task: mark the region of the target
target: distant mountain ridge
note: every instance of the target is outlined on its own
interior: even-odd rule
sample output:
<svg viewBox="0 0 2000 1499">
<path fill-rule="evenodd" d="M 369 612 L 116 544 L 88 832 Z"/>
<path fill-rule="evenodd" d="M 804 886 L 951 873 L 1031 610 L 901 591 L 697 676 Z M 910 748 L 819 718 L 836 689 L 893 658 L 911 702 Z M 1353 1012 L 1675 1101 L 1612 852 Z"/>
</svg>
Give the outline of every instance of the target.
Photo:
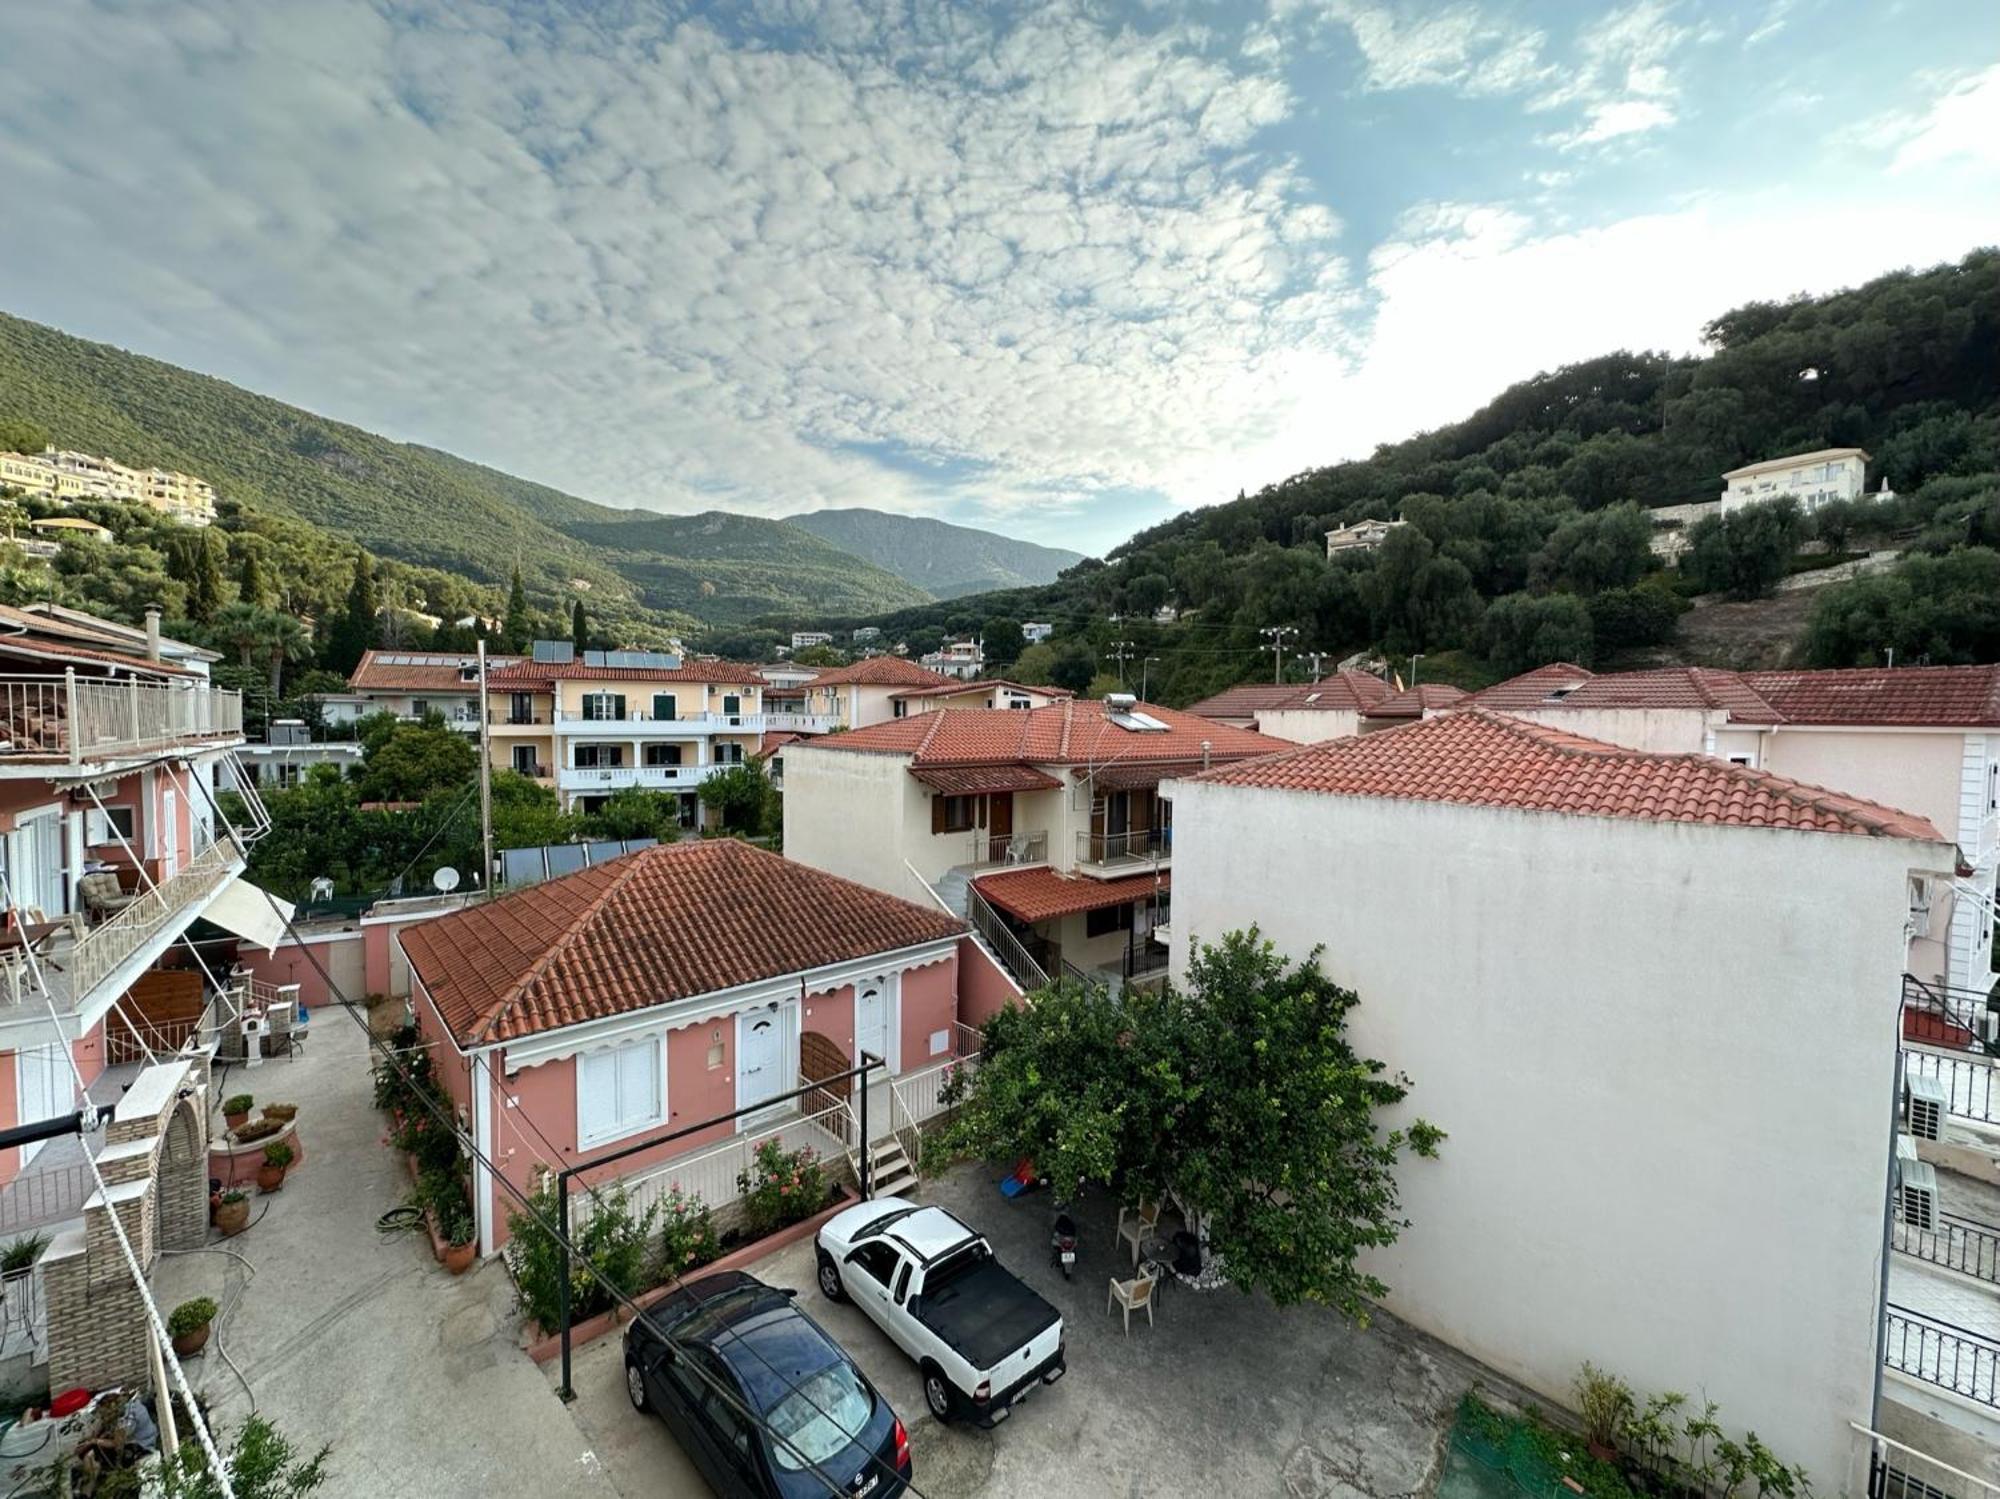
<svg viewBox="0 0 2000 1499">
<path fill-rule="evenodd" d="M 687 516 L 605 506 L 420 445 L 401 443 L 164 362 L 0 313 L 0 415 L 43 427 L 59 446 L 192 473 L 214 483 L 225 501 L 324 529 L 328 547 L 344 552 L 356 542 L 375 554 L 503 586 L 518 560 L 531 595 L 559 602 L 587 586 L 593 615 L 611 619 L 624 612 L 657 625 L 731 624 L 766 615 L 807 619 L 912 606 L 930 600 L 931 594 L 801 528 L 762 518 L 716 512 Z"/>
<path fill-rule="evenodd" d="M 786 517 L 785 524 L 803 529 L 923 590 L 939 600 L 992 590 L 1053 583 L 1060 572 L 1084 560 L 1084 554 L 1022 541 L 982 529 L 857 507 L 816 511 Z"/>
</svg>

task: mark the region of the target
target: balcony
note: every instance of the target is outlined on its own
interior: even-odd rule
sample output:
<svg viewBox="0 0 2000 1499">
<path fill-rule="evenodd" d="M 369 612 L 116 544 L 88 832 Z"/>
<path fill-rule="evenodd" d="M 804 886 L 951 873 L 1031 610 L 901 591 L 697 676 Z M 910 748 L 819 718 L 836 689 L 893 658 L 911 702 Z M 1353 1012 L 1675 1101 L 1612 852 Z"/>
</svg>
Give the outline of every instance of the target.
<svg viewBox="0 0 2000 1499">
<path fill-rule="evenodd" d="M 1171 860 L 1172 829 L 1169 825 L 1103 833 L 1079 831 L 1076 836 L 1076 866 L 1079 873 L 1096 877 L 1129 875 L 1140 870 L 1166 866 Z"/>
<path fill-rule="evenodd" d="M 562 792 L 577 794 L 606 794 L 626 789 L 673 790 L 693 790 L 711 776 L 730 767 L 712 763 L 707 764 L 672 766 L 564 767 L 557 773 L 557 785 Z"/>
<path fill-rule="evenodd" d="M 577 735 L 692 738 L 718 734 L 760 734 L 766 732 L 830 733 L 839 723 L 832 714 L 743 712 L 735 713 L 697 713 L 663 719 L 633 712 L 623 717 L 592 717 L 559 711 L 554 714 L 553 728 L 557 733 Z"/>
<path fill-rule="evenodd" d="M 184 746 L 241 738 L 244 729 L 240 694 L 195 683 L 176 684 L 79 678 L 68 672 L 62 677 L 0 677 L 0 767 L 12 756 L 67 760 L 72 765 L 94 765 L 160 753 Z"/>
<path fill-rule="evenodd" d="M 142 890 L 131 904 L 89 927 L 80 913 L 69 918 L 70 929 L 40 943 L 32 958 L 19 946 L 0 950 L 0 1030 L 17 1023 L 47 1025 L 47 1005 L 51 1000 L 64 1025 L 76 1020 L 79 1032 L 94 1022 L 93 1008 L 109 1005 L 242 870 L 243 852 L 234 840 L 223 836 L 158 884 Z"/>
<path fill-rule="evenodd" d="M 1048 860 L 1049 834 L 1045 831 L 1025 831 L 1008 834 L 994 834 L 978 830 L 972 836 L 970 867 L 977 869 L 1045 864 Z"/>
<path fill-rule="evenodd" d="M 490 726 L 498 728 L 547 728 L 552 724 L 553 711 L 545 706 L 529 710 L 518 710 L 510 708 L 488 709 L 487 721 Z"/>
</svg>

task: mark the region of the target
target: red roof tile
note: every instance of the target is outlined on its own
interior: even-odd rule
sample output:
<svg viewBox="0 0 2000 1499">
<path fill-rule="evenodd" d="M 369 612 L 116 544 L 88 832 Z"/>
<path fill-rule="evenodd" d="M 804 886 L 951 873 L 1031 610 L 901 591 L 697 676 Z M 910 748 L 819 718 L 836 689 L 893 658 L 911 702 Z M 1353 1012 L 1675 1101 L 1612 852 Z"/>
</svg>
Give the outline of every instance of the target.
<svg viewBox="0 0 2000 1499">
<path fill-rule="evenodd" d="M 1205 749 L 1211 760 L 1231 760 L 1290 748 L 1288 742 L 1156 705 L 1138 704 L 1138 710 L 1167 726 L 1159 731 L 1133 730 L 1112 722 L 1103 701 L 1074 699 L 1027 710 L 948 708 L 822 737 L 814 748 L 912 755 L 912 768 L 952 764 L 1055 764 L 1099 766 L 1113 762 L 1199 762 Z"/>
<path fill-rule="evenodd" d="M 1279 707 L 1302 690 L 1299 684 L 1273 684 L 1251 683 L 1231 687 L 1191 705 L 1186 711 L 1194 716 L 1213 719 L 1254 718 L 1257 711 Z"/>
<path fill-rule="evenodd" d="M 2000 664 L 1796 672 L 1774 671 L 1744 673 L 1744 679 L 1790 723 L 1878 725 L 2000 726 Z"/>
<path fill-rule="evenodd" d="M 862 659 L 847 666 L 822 671 L 809 685 L 813 688 L 850 684 L 917 688 L 966 684 L 901 658 L 884 655 Z"/>
<path fill-rule="evenodd" d="M 1791 829 L 1944 841 L 1927 820 L 1906 812 L 1698 754 L 1654 754 L 1635 751 L 1479 709 L 1468 709 L 1369 735 L 1341 739 L 1216 770 L 1196 779 L 1228 785 L 1399 800 L 1416 800 L 1643 820 Z"/>
<path fill-rule="evenodd" d="M 986 766 L 925 768 L 912 771 L 916 778 L 934 790 L 950 795 L 997 794 L 1061 789 L 1061 782 L 1031 767 L 1020 765 L 990 765 Z"/>
<path fill-rule="evenodd" d="M 1366 710 L 1369 718 L 1417 718 L 1427 711 L 1435 711 L 1452 706 L 1468 697 L 1463 689 L 1444 683 L 1421 683 L 1382 698 Z"/>
<path fill-rule="evenodd" d="M 1467 706 L 1479 706 L 1502 712 L 1518 711 L 1547 705 L 1557 690 L 1591 679 L 1594 674 L 1586 668 L 1566 661 L 1542 666 L 1503 681 L 1472 695 L 1467 701 Z"/>
<path fill-rule="evenodd" d="M 940 911 L 908 902 L 733 840 L 717 839 L 654 847 L 406 929 L 399 937 L 410 963 L 455 1036 L 466 1046 L 503 1041 L 956 936 L 964 926 Z"/>
<path fill-rule="evenodd" d="M 349 678 L 349 689 L 356 691 L 402 691 L 476 693 L 477 681 L 465 681 L 460 674 L 467 669 L 477 669 L 477 656 L 471 653 L 368 650 Z M 501 672 L 519 662 L 519 657 L 489 655 L 487 662 L 489 682 L 495 680 Z"/>
<path fill-rule="evenodd" d="M 989 902 L 1019 919 L 1029 923 L 1126 904 L 1149 898 L 1157 890 L 1170 889 L 1171 871 L 1162 871 L 1157 880 L 1150 874 L 1111 880 L 1064 876 L 1045 866 L 975 878 L 974 885 Z"/>
<path fill-rule="evenodd" d="M 1269 706 L 1275 710 L 1366 711 L 1390 696 L 1391 690 L 1387 683 L 1372 674 L 1358 671 L 1343 671 L 1301 687 L 1292 688 L 1290 696 Z"/>
<path fill-rule="evenodd" d="M 942 683 L 899 691 L 891 694 L 893 698 L 914 699 L 979 692 L 990 689 L 1007 688 L 1057 699 L 1075 696 L 1068 690 L 1048 685 L 1026 684 L 998 678 L 978 678 L 969 680 L 950 679 Z"/>
<path fill-rule="evenodd" d="M 1736 672 L 1696 667 L 1674 667 L 1655 670 L 1591 676 L 1562 697 L 1561 706 L 1581 708 L 1722 709 L 1731 721 L 1749 724 L 1773 724 L 1781 721 L 1781 715 Z"/>
<path fill-rule="evenodd" d="M 753 667 L 727 661 L 691 662 L 677 668 L 590 665 L 582 662 L 546 663 L 522 661 L 503 672 L 489 671 L 489 685 L 517 687 L 534 684 L 551 684 L 558 679 L 616 682 L 684 682 L 763 687 L 766 683 Z"/>
</svg>

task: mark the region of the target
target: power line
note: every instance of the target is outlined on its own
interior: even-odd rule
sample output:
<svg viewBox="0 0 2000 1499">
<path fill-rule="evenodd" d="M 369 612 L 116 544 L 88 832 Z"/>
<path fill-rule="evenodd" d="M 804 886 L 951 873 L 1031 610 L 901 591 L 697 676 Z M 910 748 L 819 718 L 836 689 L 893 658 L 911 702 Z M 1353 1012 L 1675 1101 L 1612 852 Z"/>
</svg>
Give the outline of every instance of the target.
<svg viewBox="0 0 2000 1499">
<path fill-rule="evenodd" d="M 1274 684 L 1282 683 L 1282 664 L 1286 638 L 1290 636 L 1296 636 L 1299 632 L 1298 627 L 1276 626 L 1261 628 L 1258 633 L 1266 638 L 1270 643 L 1264 648 L 1272 651 L 1274 659 Z"/>
<path fill-rule="evenodd" d="M 258 889 L 340 1007 L 362 1031 L 367 1044 L 410 1088 L 412 1095 L 474 1161 L 485 1167 L 494 1182 L 518 1202 L 525 1215 L 573 1258 L 588 1267 L 590 1261 L 536 1206 L 529 1195 L 505 1176 L 449 1112 L 419 1086 L 394 1049 L 378 1040 L 311 947 L 301 940 L 293 919 L 268 891 Z M 726 1385 L 695 1360 L 683 1357 L 682 1364 L 737 1414 L 785 1448 L 838 1499 L 849 1492 Z M 840 1431 L 847 1430 L 822 1406 L 748 1342 L 741 1345 L 773 1375 L 778 1383 Z M 646 1314 L 636 1299 L 593 1268 L 590 1276 L 638 1319 Z M 929 1499 L 908 1477 L 873 1451 L 865 1460 L 903 1481 L 907 1490 L 919 1499 Z M 697 1306 L 706 1306 L 710 1298 L 699 1295 L 677 1271 L 669 1284 L 691 1296 Z M 649 1323 L 665 1343 L 686 1355 L 686 1346 L 659 1325 Z M 215 816 L 229 822 L 201 782 L 196 781 Z"/>
</svg>

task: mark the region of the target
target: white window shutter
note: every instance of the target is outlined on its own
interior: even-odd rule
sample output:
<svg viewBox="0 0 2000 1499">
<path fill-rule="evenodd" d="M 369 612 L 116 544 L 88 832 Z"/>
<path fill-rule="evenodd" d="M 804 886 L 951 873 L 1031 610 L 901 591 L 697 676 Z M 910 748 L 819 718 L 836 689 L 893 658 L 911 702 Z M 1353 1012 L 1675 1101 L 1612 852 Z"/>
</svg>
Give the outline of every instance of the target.
<svg viewBox="0 0 2000 1499">
<path fill-rule="evenodd" d="M 577 1058 L 578 1120 L 580 1143 L 603 1139 L 616 1132 L 619 1115 L 617 1094 L 618 1078 L 617 1053 L 602 1051 L 581 1055 Z"/>
<path fill-rule="evenodd" d="M 658 1114 L 657 1093 L 657 1046 L 649 1040 L 623 1046 L 616 1054 L 618 1063 L 619 1124 L 623 1129 L 636 1127 L 654 1118 Z"/>
</svg>

